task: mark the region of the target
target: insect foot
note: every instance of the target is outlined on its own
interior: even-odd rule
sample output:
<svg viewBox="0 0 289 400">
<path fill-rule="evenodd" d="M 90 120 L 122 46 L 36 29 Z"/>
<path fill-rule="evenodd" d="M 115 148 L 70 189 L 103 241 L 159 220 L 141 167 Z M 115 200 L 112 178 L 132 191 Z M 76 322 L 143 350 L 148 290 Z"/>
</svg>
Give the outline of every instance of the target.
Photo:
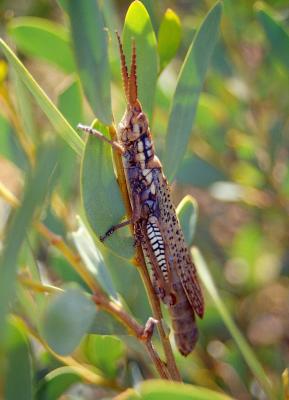
<svg viewBox="0 0 289 400">
<path fill-rule="evenodd" d="M 146 342 L 150 340 L 153 334 L 154 329 L 155 325 L 159 323 L 160 322 L 152 317 L 150 317 L 146 323 L 142 333 L 141 332 L 140 338 L 141 340 Z"/>
</svg>

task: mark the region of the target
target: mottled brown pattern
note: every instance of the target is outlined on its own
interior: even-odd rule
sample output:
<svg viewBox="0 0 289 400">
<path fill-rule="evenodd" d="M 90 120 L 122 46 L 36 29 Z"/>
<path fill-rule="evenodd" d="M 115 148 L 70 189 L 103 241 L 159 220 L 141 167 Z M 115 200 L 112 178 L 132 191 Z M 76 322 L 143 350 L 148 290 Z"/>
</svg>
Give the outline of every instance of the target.
<svg viewBox="0 0 289 400">
<path fill-rule="evenodd" d="M 118 36 L 121 59 L 123 83 L 128 104 L 124 115 L 118 126 L 118 141 L 110 141 L 99 132 L 89 127 L 78 126 L 82 129 L 110 143 L 123 157 L 123 163 L 132 210 L 132 219 L 122 222 L 110 228 L 100 239 L 104 240 L 117 230 L 133 222 L 136 241 L 142 244 L 148 262 L 151 266 L 151 278 L 157 295 L 168 308 L 172 321 L 176 344 L 181 354 L 187 356 L 193 349 L 198 337 L 198 332 L 195 320 L 195 313 L 202 318 L 204 311 L 204 303 L 202 293 L 196 274 L 196 269 L 193 263 L 182 232 L 171 197 L 170 189 L 162 171 L 162 166 L 155 153 L 148 120 L 137 98 L 136 57 L 135 44 L 132 50 L 132 64 L 129 76 L 121 42 Z"/>
<path fill-rule="evenodd" d="M 182 284 L 186 293 L 188 300 L 198 316 L 202 317 L 204 312 L 204 302 L 202 292 L 198 280 L 195 266 L 192 261 L 189 251 L 185 242 L 184 236 L 178 220 L 174 206 L 172 202 L 170 188 L 167 183 L 166 178 L 160 174 L 158 176 L 156 193 L 159 204 L 160 214 L 160 218 L 159 218 L 165 243 L 169 243 L 169 253 L 172 258 L 171 262 L 174 267 L 170 267 L 175 270 L 179 279 L 181 279 Z"/>
</svg>

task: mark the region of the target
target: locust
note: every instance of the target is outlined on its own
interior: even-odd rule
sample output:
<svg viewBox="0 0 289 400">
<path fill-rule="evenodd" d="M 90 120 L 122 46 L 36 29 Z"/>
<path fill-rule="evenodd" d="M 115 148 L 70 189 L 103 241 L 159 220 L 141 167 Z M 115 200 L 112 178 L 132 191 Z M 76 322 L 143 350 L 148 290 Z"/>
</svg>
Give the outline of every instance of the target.
<svg viewBox="0 0 289 400">
<path fill-rule="evenodd" d="M 168 308 L 172 324 L 176 346 L 181 354 L 185 356 L 191 353 L 198 339 L 198 332 L 195 315 L 202 318 L 204 313 L 204 301 L 195 266 L 185 240 L 172 200 L 171 191 L 167 180 L 164 174 L 160 160 L 155 154 L 155 150 L 147 117 L 143 111 L 138 96 L 136 50 L 135 40 L 132 41 L 132 50 L 130 74 L 128 70 L 121 40 L 117 33 L 120 56 L 122 80 L 127 104 L 127 108 L 118 126 L 117 133 L 117 141 L 110 140 L 93 128 L 81 124 L 77 127 L 107 142 L 122 155 L 123 164 L 132 211 L 132 218 L 122 222 L 110 228 L 100 239 L 104 240 L 115 231 L 129 224 L 133 224 L 133 230 L 136 241 L 142 246 L 147 262 L 150 266 L 150 274 L 155 293 Z"/>
</svg>

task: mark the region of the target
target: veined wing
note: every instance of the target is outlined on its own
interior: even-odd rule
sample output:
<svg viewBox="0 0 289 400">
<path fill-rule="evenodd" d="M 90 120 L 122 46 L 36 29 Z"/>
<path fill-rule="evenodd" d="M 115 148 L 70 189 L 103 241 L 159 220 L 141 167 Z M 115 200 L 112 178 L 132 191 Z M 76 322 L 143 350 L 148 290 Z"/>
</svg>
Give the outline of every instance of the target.
<svg viewBox="0 0 289 400">
<path fill-rule="evenodd" d="M 162 235 L 165 241 L 171 262 L 172 268 L 174 268 L 180 279 L 189 301 L 198 316 L 202 317 L 204 313 L 204 301 L 201 288 L 197 276 L 196 268 L 192 260 L 190 253 L 186 244 L 182 230 L 176 214 L 175 208 L 172 202 L 170 189 L 166 179 L 160 171 L 155 178 L 157 200 L 159 204 L 160 216 L 159 220 L 162 231 Z"/>
</svg>

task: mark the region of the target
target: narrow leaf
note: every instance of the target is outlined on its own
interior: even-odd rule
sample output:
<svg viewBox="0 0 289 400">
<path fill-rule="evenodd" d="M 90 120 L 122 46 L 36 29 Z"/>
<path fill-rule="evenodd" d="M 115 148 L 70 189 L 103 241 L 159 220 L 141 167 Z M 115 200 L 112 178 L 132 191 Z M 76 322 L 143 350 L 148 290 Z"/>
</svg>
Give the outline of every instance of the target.
<svg viewBox="0 0 289 400">
<path fill-rule="evenodd" d="M 215 46 L 218 36 L 222 7 L 221 3 L 217 2 L 207 15 L 201 26 L 195 36 L 186 56 L 179 75 L 176 90 L 174 95 L 169 119 L 164 156 L 164 168 L 169 180 L 173 179 L 180 163 L 185 153 L 186 148 L 192 128 L 196 112 L 199 96 L 201 92 L 209 62 Z"/>
<path fill-rule="evenodd" d="M 32 365 L 28 340 L 22 325 L 18 320 L 10 319 L 8 328 L 8 339 L 6 364 L 5 389 L 5 400 L 11 400 L 20 399 L 25 400 L 29 400 L 33 398 L 32 379 Z"/>
<path fill-rule="evenodd" d="M 115 289 L 109 272 L 105 264 L 101 253 L 94 243 L 93 239 L 83 223 L 79 217 L 78 219 L 79 226 L 78 230 L 72 233 L 72 237 L 76 247 L 84 263 L 91 274 L 95 279 L 101 286 L 107 294 L 116 300 L 118 300 L 117 293 Z"/>
<path fill-rule="evenodd" d="M 44 338 L 52 349 L 57 353 L 63 355 L 68 355 L 77 347 L 83 337 L 89 329 L 92 323 L 96 313 L 96 306 L 92 301 L 79 290 L 75 288 L 76 289 L 70 289 L 59 295 L 54 296 L 49 302 L 42 319 L 41 324 L 41 330 Z"/>
<path fill-rule="evenodd" d="M 125 216 L 125 209 L 122 200 L 121 194 L 116 181 L 113 168 L 110 145 L 94 137 L 89 137 L 85 147 L 84 157 L 82 162 L 81 183 L 81 187 L 83 204 L 87 219 L 92 229 L 98 238 L 101 236 L 114 225 L 118 224 Z M 132 237 L 128 237 L 129 233 L 128 228 L 123 228 L 114 233 L 103 243 L 116 253 L 126 258 L 131 258 L 134 253 Z M 98 123 L 93 126 L 108 137 L 108 129 L 102 125 Z"/>
<path fill-rule="evenodd" d="M 288 70 L 289 66 L 289 34 L 284 25 L 279 21 L 275 18 L 270 9 L 261 2 L 256 2 L 256 11 L 257 17 L 263 28 L 270 44 L 270 54 L 282 63 Z"/>
<path fill-rule="evenodd" d="M 133 38 L 136 44 L 138 92 L 139 98 L 145 111 L 148 115 L 150 120 L 152 116 L 158 69 L 158 65 L 157 42 L 150 18 L 149 14 L 143 4 L 140 1 L 136 0 L 131 3 L 126 15 L 123 32 L 124 49 L 128 66 L 130 69 L 131 47 Z"/>
<path fill-rule="evenodd" d="M 186 242 L 189 247 L 192 245 L 195 232 L 198 215 L 198 206 L 196 200 L 191 196 L 187 194 L 182 200 L 177 207 L 177 213 L 184 235 Z"/>
<path fill-rule="evenodd" d="M 205 388 L 182 383 L 171 382 L 162 380 L 147 380 L 139 385 L 136 390 L 128 391 L 124 394 L 123 394 L 122 398 L 126 400 L 135 400 L 139 399 L 144 400 L 165 400 L 169 399 L 182 400 L 233 400 L 232 398 L 224 394 Z"/>
<path fill-rule="evenodd" d="M 8 32 L 20 50 L 27 55 L 33 56 L 51 63 L 55 65 L 67 73 L 75 72 L 75 65 L 73 55 L 70 46 L 68 32 L 60 25 L 45 19 L 33 17 L 20 17 L 12 20 L 8 26 Z"/>
<path fill-rule="evenodd" d="M 56 131 L 73 149 L 76 153 L 81 154 L 83 147 L 83 142 L 75 131 L 55 106 L 25 67 L 5 42 L 0 38 L 0 47 L 20 78 L 32 94 L 40 107 L 45 114 Z"/>
<path fill-rule="evenodd" d="M 81 95 L 80 84 L 78 80 L 74 80 L 58 95 L 58 105 L 57 103 L 59 109 L 67 120 L 71 125 L 71 126 L 76 127 L 79 122 L 83 120 L 82 99 Z"/>
<path fill-rule="evenodd" d="M 0 280 L 0 335 L 3 335 L 4 331 L 5 316 L 8 310 L 8 305 L 14 294 L 18 255 L 27 230 L 31 223 L 36 207 L 44 201 L 46 193 L 50 187 L 49 182 L 57 160 L 57 150 L 55 146 L 46 144 L 45 149 L 42 149 L 38 156 L 38 159 L 35 170 L 32 175 L 27 181 L 21 206 L 16 211 L 8 231 L 4 245 L 4 249 L 1 257 Z"/>
<path fill-rule="evenodd" d="M 192 253 L 198 272 L 203 284 L 206 288 L 215 306 L 232 336 L 233 337 L 249 367 L 256 378 L 269 399 L 274 399 L 271 384 L 263 369 L 262 365 L 260 364 L 251 348 L 233 320 L 220 296 L 218 292 L 207 265 L 199 250 L 197 248 L 193 248 Z"/>
<path fill-rule="evenodd" d="M 213 165 L 195 155 L 191 155 L 183 159 L 178 170 L 176 178 L 179 183 L 183 184 L 187 184 L 199 187 L 205 188 L 218 181 L 224 181 L 228 179 L 222 171 Z"/>
<path fill-rule="evenodd" d="M 166 66 L 174 57 L 179 47 L 181 38 L 181 26 L 179 18 L 177 14 L 171 9 L 167 9 L 163 17 L 158 33 L 158 49 L 160 60 L 160 71 L 162 71 Z"/>
<path fill-rule="evenodd" d="M 99 120 L 108 125 L 112 124 L 111 98 L 110 93 L 110 75 L 107 50 L 107 33 L 104 28 L 103 17 L 97 0 L 88 0 L 84 1 L 78 0 L 68 2 L 68 9 L 71 25 L 73 44 L 81 81 L 86 95 L 92 109 Z"/>
</svg>

